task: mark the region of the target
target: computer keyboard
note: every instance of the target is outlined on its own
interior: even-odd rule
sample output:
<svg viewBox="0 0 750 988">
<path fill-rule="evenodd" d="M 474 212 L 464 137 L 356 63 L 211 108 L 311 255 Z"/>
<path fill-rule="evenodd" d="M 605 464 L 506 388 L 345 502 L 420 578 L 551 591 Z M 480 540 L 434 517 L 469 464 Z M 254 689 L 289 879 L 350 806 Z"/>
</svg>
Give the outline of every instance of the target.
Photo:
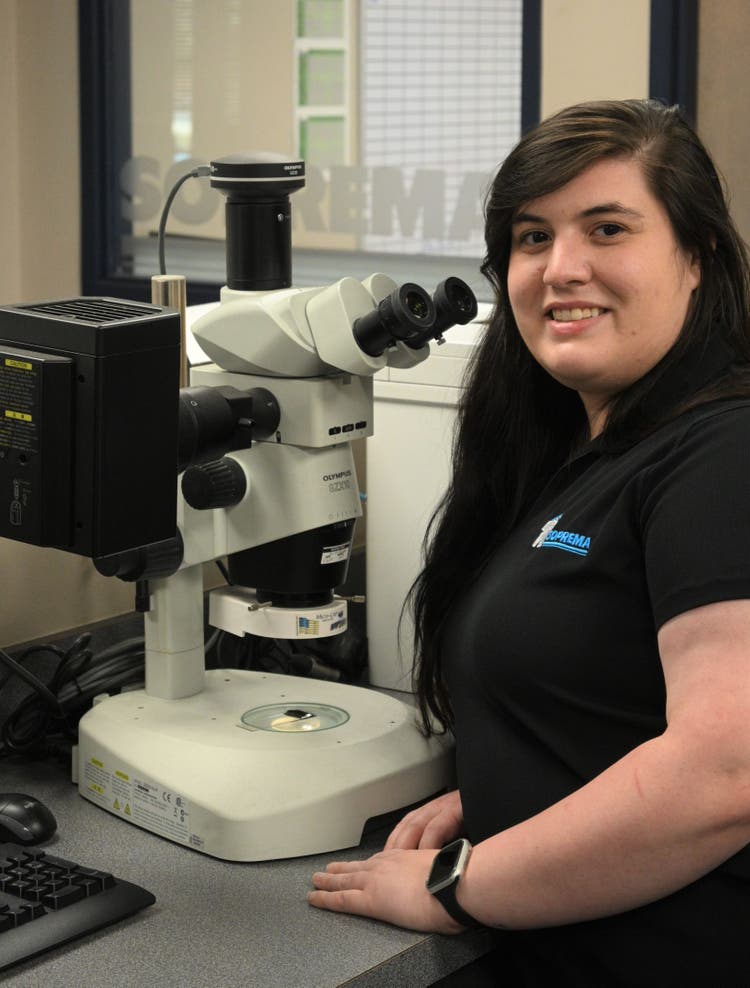
<svg viewBox="0 0 750 988">
<path fill-rule="evenodd" d="M 75 939 L 119 921 L 154 903 L 155 897 L 143 888 L 115 877 L 107 872 L 87 867 L 54 855 L 43 849 L 11 843 L 0 843 L 0 971 Z"/>
</svg>

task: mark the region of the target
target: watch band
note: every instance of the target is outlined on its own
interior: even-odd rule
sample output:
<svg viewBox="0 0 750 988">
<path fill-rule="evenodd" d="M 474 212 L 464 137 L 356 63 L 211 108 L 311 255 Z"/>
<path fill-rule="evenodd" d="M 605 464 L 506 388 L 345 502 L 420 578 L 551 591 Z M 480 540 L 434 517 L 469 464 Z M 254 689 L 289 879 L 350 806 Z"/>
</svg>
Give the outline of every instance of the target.
<svg viewBox="0 0 750 988">
<path fill-rule="evenodd" d="M 477 920 L 467 913 L 458 902 L 456 898 L 456 888 L 458 881 L 435 893 L 435 897 L 451 917 L 463 926 L 469 928 L 474 928 L 480 925 Z"/>
<path fill-rule="evenodd" d="M 456 888 L 471 855 L 471 845 L 467 839 L 462 838 L 445 846 L 435 857 L 431 871 L 426 883 L 427 889 L 440 903 L 445 910 L 455 921 L 468 928 L 476 927 L 480 924 L 457 903 Z"/>
</svg>

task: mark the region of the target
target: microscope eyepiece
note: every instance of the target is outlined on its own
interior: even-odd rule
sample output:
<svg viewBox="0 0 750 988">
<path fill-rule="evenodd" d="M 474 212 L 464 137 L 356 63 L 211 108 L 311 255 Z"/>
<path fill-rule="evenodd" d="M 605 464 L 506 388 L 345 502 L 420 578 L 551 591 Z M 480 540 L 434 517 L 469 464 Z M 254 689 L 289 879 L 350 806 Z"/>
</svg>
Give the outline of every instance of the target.
<svg viewBox="0 0 750 988">
<path fill-rule="evenodd" d="M 438 285 L 433 296 L 436 313 L 435 323 L 430 332 L 425 333 L 420 337 L 406 342 L 413 348 L 420 348 L 434 338 L 442 343 L 442 334 L 456 324 L 463 325 L 470 322 L 477 316 L 478 310 L 477 301 L 471 288 L 461 279 L 452 275 Z"/>
<path fill-rule="evenodd" d="M 476 317 L 478 310 L 476 298 L 468 284 L 456 276 L 451 276 L 439 284 L 432 298 L 418 285 L 411 283 L 404 284 L 380 302 L 375 310 L 356 320 L 353 326 L 354 335 L 360 349 L 370 356 L 378 357 L 398 339 L 412 349 L 420 349 L 432 339 L 442 342 L 442 333 L 454 325 L 468 323 Z"/>
<path fill-rule="evenodd" d="M 428 320 L 430 313 L 429 299 L 421 289 L 416 290 L 417 286 L 408 285 L 404 287 L 408 290 L 399 296 L 399 300 L 407 311 L 417 319 L 423 321 Z"/>
<path fill-rule="evenodd" d="M 458 324 L 463 325 L 473 320 L 477 316 L 478 308 L 476 299 L 470 287 L 461 279 L 455 276 L 451 276 L 438 285 L 433 296 L 436 312 L 436 319 L 435 330 L 441 332 L 451 326 Z"/>
<path fill-rule="evenodd" d="M 375 309 L 354 321 L 353 332 L 358 345 L 363 352 L 374 357 L 380 356 L 388 346 L 399 340 L 411 345 L 412 340 L 426 336 L 429 338 L 435 322 L 435 307 L 431 298 L 424 289 L 413 283 L 406 283 L 398 288 L 380 302 Z"/>
</svg>

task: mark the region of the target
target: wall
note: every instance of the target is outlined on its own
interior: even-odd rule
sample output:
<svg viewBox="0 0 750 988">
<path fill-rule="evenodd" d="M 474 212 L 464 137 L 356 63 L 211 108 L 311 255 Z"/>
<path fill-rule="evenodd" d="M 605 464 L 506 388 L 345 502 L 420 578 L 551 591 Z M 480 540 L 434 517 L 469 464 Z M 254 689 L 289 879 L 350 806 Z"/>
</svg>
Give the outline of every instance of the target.
<svg viewBox="0 0 750 988">
<path fill-rule="evenodd" d="M 648 96 L 650 0 L 543 0 L 541 108 L 542 117 L 573 103 L 596 98 L 635 98 Z"/>
<path fill-rule="evenodd" d="M 750 240 L 750 184 L 747 177 L 750 158 L 750 126 L 748 122 L 748 105 L 750 101 L 750 74 L 747 61 L 747 40 L 750 35 L 750 4 L 745 0 L 701 0 L 699 22 L 698 97 L 697 115 L 698 129 L 724 176 L 729 190 L 733 215 L 745 240 Z"/>
<path fill-rule="evenodd" d="M 20 186 L 21 152 L 19 144 L 19 130 L 20 98 L 18 72 L 18 57 L 16 41 L 17 29 L 16 4 L 8 0 L 0 0 L 0 90 L 3 94 L 3 99 L 0 103 L 0 123 L 4 137 L 4 152 L 0 157 L 0 202 L 3 220 L 3 233 L 0 242 L 0 298 L 7 302 L 20 291 L 22 266 L 20 245 L 21 227 L 20 217 L 21 213 L 19 190 Z"/>
<path fill-rule="evenodd" d="M 3 153 L 0 157 L 0 302 L 11 303 L 79 293 L 79 216 L 77 52 L 77 5 L 75 0 L 0 0 L 0 131 L 3 135 Z M 577 99 L 645 95 L 648 87 L 648 0 L 543 0 L 542 112 L 546 114 Z M 0 540 L 0 645 L 7 646 L 131 609 L 131 588 L 99 577 L 87 560 Z M 750 129 L 745 125 L 749 77 L 743 47 L 750 28 L 750 5 L 744 0 L 701 0 L 698 125 L 728 179 L 735 213 L 746 236 L 750 233 L 750 190 L 745 175 L 750 149 Z"/>
<path fill-rule="evenodd" d="M 64 297 L 80 294 L 77 21 L 77 0 L 0 0 L 0 131 L 3 135 L 3 153 L 0 157 L 0 214 L 3 218 L 0 240 L 0 301 L 4 304 Z M 0 539 L 0 646 L 4 647 L 128 611 L 132 605 L 132 588 L 98 575 L 90 561 L 55 551 Z"/>
</svg>

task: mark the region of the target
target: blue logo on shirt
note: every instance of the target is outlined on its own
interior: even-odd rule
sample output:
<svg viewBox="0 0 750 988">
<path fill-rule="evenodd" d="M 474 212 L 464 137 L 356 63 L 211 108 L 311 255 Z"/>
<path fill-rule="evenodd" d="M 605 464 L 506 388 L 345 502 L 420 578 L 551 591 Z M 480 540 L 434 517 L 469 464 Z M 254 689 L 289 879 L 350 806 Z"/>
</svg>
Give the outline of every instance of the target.
<svg viewBox="0 0 750 988">
<path fill-rule="evenodd" d="M 591 541 L 590 537 L 573 532 L 563 530 L 555 527 L 563 515 L 559 515 L 545 523 L 537 537 L 531 545 L 535 548 L 557 548 L 581 556 L 587 556 Z"/>
</svg>

